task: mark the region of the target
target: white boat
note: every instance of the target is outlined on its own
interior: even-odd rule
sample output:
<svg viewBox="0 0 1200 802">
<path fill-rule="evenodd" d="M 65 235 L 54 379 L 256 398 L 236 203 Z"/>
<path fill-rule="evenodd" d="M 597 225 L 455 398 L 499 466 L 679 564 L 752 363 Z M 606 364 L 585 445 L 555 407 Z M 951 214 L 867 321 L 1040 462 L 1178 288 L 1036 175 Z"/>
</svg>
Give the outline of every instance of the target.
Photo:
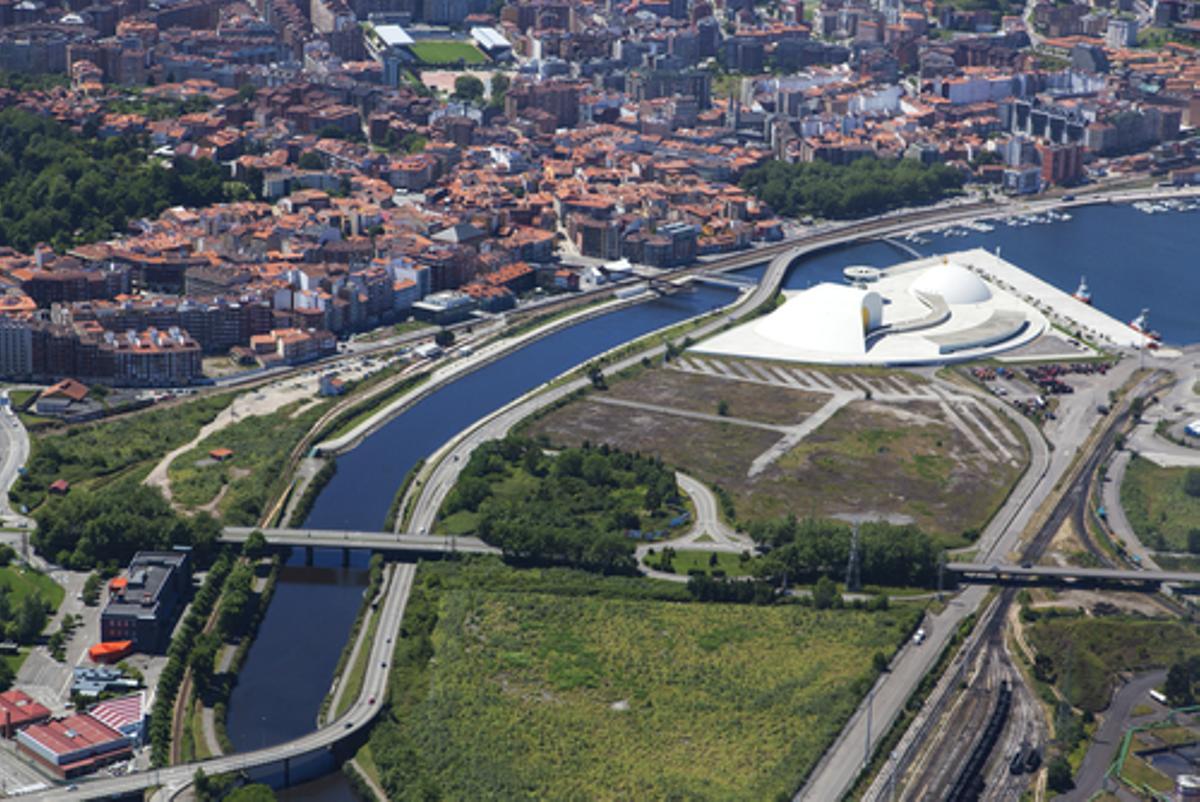
<svg viewBox="0 0 1200 802">
<path fill-rule="evenodd" d="M 1129 326 L 1138 332 L 1143 334 L 1152 340 L 1157 341 L 1161 340 L 1161 335 L 1157 332 L 1150 329 L 1148 320 L 1149 308 L 1143 308 L 1137 317 L 1129 323 Z"/>
<path fill-rule="evenodd" d="M 1090 305 L 1092 302 L 1091 294 L 1087 284 L 1085 276 L 1081 276 L 1081 280 L 1073 296 L 1076 299 L 1082 302 Z"/>
</svg>

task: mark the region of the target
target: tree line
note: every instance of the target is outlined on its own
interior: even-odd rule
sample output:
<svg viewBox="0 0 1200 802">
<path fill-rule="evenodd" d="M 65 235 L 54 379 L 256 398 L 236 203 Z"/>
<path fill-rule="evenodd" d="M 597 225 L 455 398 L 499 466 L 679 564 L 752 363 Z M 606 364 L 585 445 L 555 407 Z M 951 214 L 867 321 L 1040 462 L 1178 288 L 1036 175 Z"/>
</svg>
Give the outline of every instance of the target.
<svg viewBox="0 0 1200 802">
<path fill-rule="evenodd" d="M 778 214 L 794 217 L 809 215 L 822 218 L 843 219 L 869 216 L 902 207 L 934 203 L 960 190 L 964 180 L 961 171 L 941 164 L 927 166 L 911 158 L 887 161 L 866 156 L 846 165 L 835 165 L 822 161 L 793 164 L 774 160 L 746 172 L 740 182 L 742 187 L 762 200 Z"/>
<path fill-rule="evenodd" d="M 201 207 L 226 199 L 228 189 L 235 197 L 244 197 L 248 188 L 231 185 L 223 168 L 207 159 L 197 160 L 180 157 L 167 161 L 150 157 L 147 137 L 127 135 L 102 139 L 76 133 L 59 122 L 17 109 L 0 111 L 0 243 L 29 253 L 37 243 L 45 242 L 60 251 L 78 244 L 104 239 L 124 230 L 129 219 L 156 216 L 171 205 Z"/>
<path fill-rule="evenodd" d="M 749 533 L 754 540 L 770 551 L 757 563 L 757 577 L 770 582 L 811 583 L 823 577 L 841 578 L 845 575 L 852 543 L 852 529 L 848 524 L 832 520 L 787 517 L 752 523 Z M 861 580 L 866 584 L 897 586 L 933 587 L 937 581 L 940 553 L 932 538 L 915 526 L 875 522 L 862 524 L 859 529 L 859 563 Z"/>
<path fill-rule="evenodd" d="M 166 501 L 158 488 L 145 486 L 136 481 L 123 480 L 97 490 L 77 489 L 64 498 L 43 505 L 33 514 L 38 526 L 30 538 L 37 552 L 58 564 L 77 570 L 92 570 L 103 563 L 114 568 L 126 564 L 136 551 L 168 549 L 176 545 L 191 546 L 195 551 L 197 560 L 203 562 L 213 550 L 220 536 L 220 524 L 205 511 L 189 518 L 177 514 Z"/>
</svg>

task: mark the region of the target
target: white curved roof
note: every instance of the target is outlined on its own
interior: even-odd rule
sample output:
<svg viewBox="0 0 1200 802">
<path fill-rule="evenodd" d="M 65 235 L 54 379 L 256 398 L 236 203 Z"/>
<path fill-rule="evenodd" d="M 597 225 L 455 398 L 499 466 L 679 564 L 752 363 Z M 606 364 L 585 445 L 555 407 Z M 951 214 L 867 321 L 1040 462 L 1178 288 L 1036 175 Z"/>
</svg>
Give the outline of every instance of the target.
<svg viewBox="0 0 1200 802">
<path fill-rule="evenodd" d="M 955 263 L 945 262 L 929 269 L 916 279 L 911 286 L 911 292 L 937 295 L 942 297 L 948 304 L 972 304 L 986 302 L 992 297 L 992 293 L 984 281 L 967 269 Z"/>
<path fill-rule="evenodd" d="M 864 307 L 870 297 L 877 300 L 879 294 L 857 288 L 829 283 L 822 283 L 790 297 L 783 305 L 753 326 L 757 335 L 790 348 L 841 354 L 861 355 L 866 351 Z"/>
</svg>

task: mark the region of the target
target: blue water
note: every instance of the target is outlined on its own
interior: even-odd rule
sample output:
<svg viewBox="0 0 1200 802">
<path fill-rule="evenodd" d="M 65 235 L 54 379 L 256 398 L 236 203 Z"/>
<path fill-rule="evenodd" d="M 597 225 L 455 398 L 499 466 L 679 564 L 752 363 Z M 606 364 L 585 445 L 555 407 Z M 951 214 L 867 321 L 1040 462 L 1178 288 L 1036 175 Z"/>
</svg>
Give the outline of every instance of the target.
<svg viewBox="0 0 1200 802">
<path fill-rule="evenodd" d="M 959 238 L 926 233 L 929 243 L 912 245 L 924 255 L 981 247 L 993 252 L 999 246 L 1001 257 L 1068 293 L 1074 292 L 1082 275 L 1086 275 L 1095 306 L 1119 320 L 1129 322 L 1144 308 L 1150 308 L 1150 323 L 1169 344 L 1200 343 L 1200 315 L 1195 314 L 1195 299 L 1200 289 L 1200 212 L 1145 214 L 1129 206 L 1098 205 L 1073 209 L 1071 221 L 1014 228 L 993 220 L 994 232 L 972 232 Z M 797 290 L 821 281 L 842 281 L 842 267 L 857 264 L 884 267 L 910 260 L 911 256 L 879 241 L 823 252 L 805 260 L 786 277 L 785 286 Z M 761 275 L 762 267 L 742 272 Z"/>
<path fill-rule="evenodd" d="M 334 670 L 352 623 L 360 607 L 367 582 L 367 551 L 353 551 L 349 567 L 342 567 L 342 551 L 315 549 L 313 566 L 304 566 L 305 550 L 295 548 L 277 583 L 275 592 L 229 701 L 226 730 L 237 751 L 250 751 L 299 737 L 315 729 L 320 704 L 331 684 Z"/>
<path fill-rule="evenodd" d="M 338 460 L 336 475 L 320 495 L 304 525 L 310 528 L 380 530 L 395 493 L 409 469 L 473 422 L 580 363 L 607 350 L 649 332 L 708 311 L 734 299 L 734 289 L 703 286 L 692 292 L 680 293 L 606 314 L 532 343 L 448 385 L 413 406 Z"/>
</svg>

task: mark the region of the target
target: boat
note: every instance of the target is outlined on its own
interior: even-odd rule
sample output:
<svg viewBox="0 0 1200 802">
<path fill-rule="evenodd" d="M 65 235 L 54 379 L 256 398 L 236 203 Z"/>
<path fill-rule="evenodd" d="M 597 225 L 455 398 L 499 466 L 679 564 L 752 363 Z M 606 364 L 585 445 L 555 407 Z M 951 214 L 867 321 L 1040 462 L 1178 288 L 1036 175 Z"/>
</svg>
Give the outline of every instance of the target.
<svg viewBox="0 0 1200 802">
<path fill-rule="evenodd" d="M 1081 276 L 1081 280 L 1073 296 L 1077 300 L 1090 305 L 1092 302 L 1090 291 L 1087 285 L 1085 276 Z"/>
<path fill-rule="evenodd" d="M 1157 332 L 1150 329 L 1148 321 L 1149 309 L 1143 308 L 1137 317 L 1129 323 L 1130 327 L 1152 340 L 1156 342 L 1161 340 L 1161 335 Z"/>
</svg>

